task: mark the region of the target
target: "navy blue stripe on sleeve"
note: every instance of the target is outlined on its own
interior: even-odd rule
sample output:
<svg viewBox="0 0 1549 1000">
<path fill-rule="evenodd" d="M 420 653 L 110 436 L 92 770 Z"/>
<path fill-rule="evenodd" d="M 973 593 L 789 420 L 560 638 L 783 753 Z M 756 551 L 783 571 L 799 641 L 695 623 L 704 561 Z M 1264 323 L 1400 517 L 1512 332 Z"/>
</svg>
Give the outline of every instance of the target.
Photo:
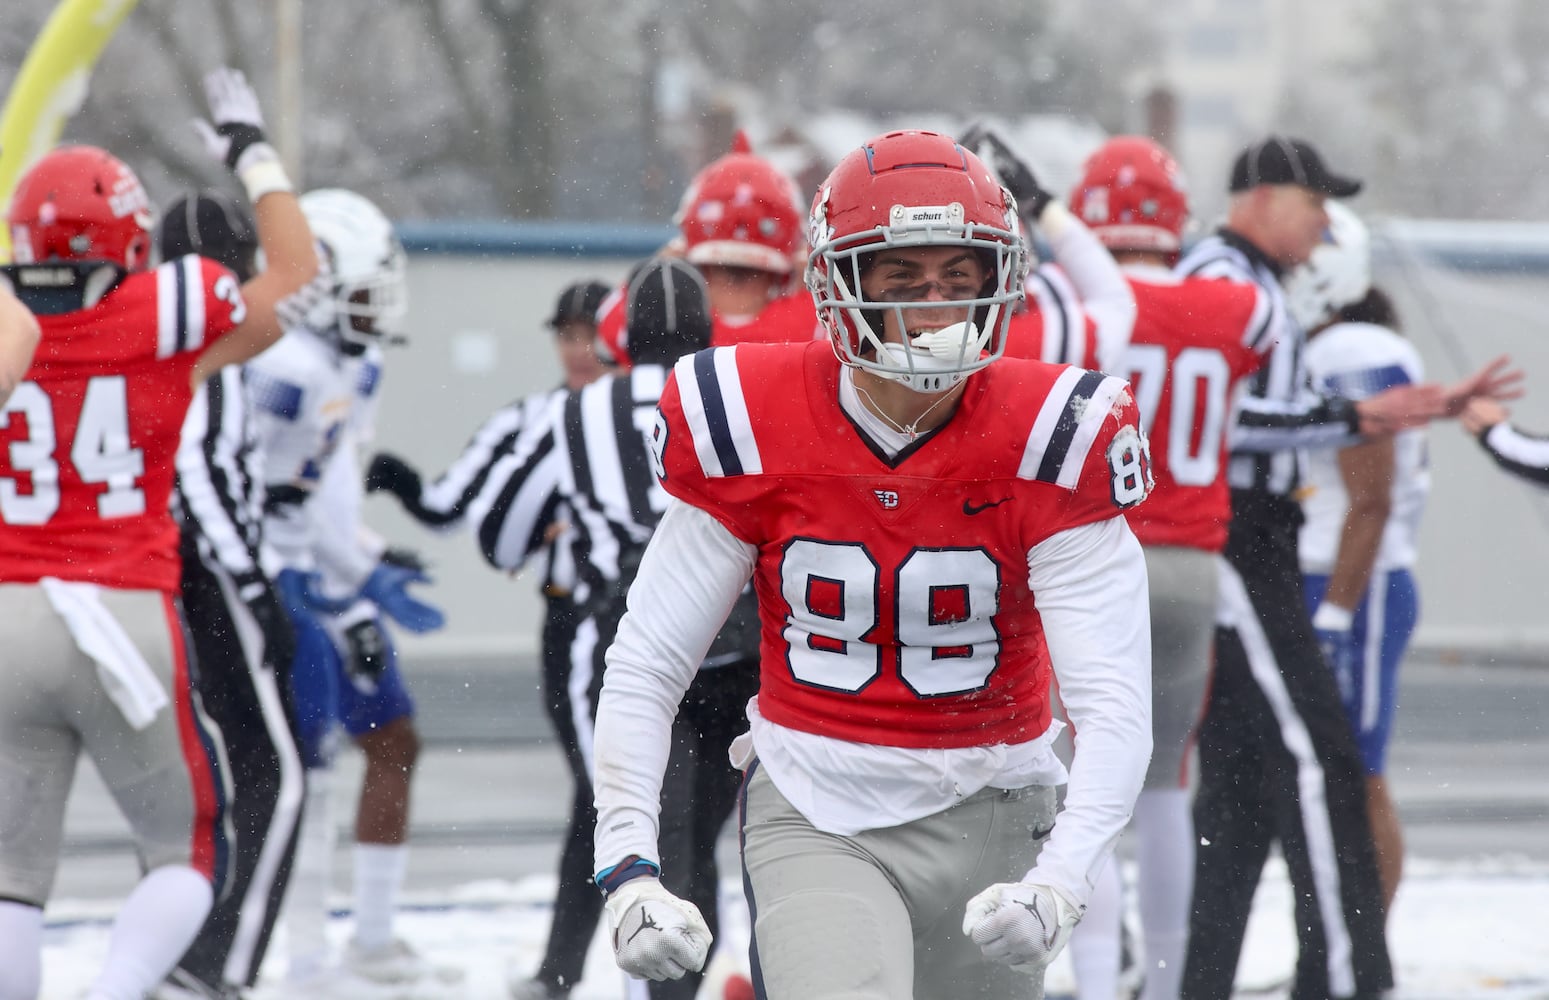
<svg viewBox="0 0 1549 1000">
<path fill-rule="evenodd" d="M 725 475 L 732 476 L 742 475 L 744 471 L 734 443 L 725 408 L 714 363 L 715 350 L 703 350 L 694 356 L 694 367 L 711 441 Z"/>
<path fill-rule="evenodd" d="M 1056 483 L 1082 416 L 1073 402 L 1079 399 L 1083 404 L 1091 399 L 1096 390 L 1106 376 L 1099 372 L 1088 371 L 1083 374 L 1072 390 L 1059 419 L 1051 435 L 1036 477 L 1040 481 Z"/>
</svg>

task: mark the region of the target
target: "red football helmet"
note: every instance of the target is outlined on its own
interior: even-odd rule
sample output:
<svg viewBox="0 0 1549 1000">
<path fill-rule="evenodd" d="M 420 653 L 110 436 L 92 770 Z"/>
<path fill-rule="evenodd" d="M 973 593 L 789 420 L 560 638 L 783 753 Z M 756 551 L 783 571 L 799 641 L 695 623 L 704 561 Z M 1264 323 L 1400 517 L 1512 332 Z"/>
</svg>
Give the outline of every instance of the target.
<svg viewBox="0 0 1549 1000">
<path fill-rule="evenodd" d="M 793 270 L 793 258 L 801 236 L 802 218 L 799 195 L 793 181 L 767 160 L 734 146 L 734 151 L 705 166 L 691 181 L 674 218 L 685 243 L 687 260 L 696 265 L 735 266 L 788 274 Z"/>
<path fill-rule="evenodd" d="M 1070 197 L 1070 209 L 1089 226 L 1102 243 L 1112 250 L 1175 252 L 1181 248 L 1183 230 L 1189 215 L 1187 197 L 1180 171 L 1172 157 L 1159 144 L 1142 136 L 1120 136 L 1109 140 L 1086 160 L 1083 176 Z"/>
<path fill-rule="evenodd" d="M 59 147 L 43 157 L 21 177 L 13 195 L 8 216 L 14 255 L 18 263 L 39 263 L 51 260 L 107 261 L 134 272 L 148 265 L 152 243 L 153 215 L 148 197 L 138 178 L 127 165 L 101 148 L 78 145 Z"/>
<path fill-rule="evenodd" d="M 1004 352 L 1006 332 L 1014 305 L 1022 297 L 1028 259 L 1013 198 L 979 157 L 947 136 L 925 131 L 896 131 L 877 137 L 844 157 L 819 188 L 811 208 L 809 239 L 812 248 L 806 278 L 819 314 L 841 361 L 927 392 L 945 389 L 999 357 Z M 948 301 L 868 301 L 861 292 L 862 269 L 879 249 L 958 245 L 972 249 L 984 264 L 987 279 L 980 289 L 950 295 Z M 908 329 L 907 310 L 961 308 L 963 321 L 903 345 L 884 345 L 883 310 L 895 310 L 900 328 Z"/>
</svg>

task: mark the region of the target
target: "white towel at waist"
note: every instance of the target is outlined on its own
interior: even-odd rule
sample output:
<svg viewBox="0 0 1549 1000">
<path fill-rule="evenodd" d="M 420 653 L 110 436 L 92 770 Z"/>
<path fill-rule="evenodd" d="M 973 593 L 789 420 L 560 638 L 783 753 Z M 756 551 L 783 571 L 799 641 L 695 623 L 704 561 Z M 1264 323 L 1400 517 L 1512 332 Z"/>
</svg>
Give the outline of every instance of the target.
<svg viewBox="0 0 1549 1000">
<path fill-rule="evenodd" d="M 96 663 L 98 674 L 108 695 L 134 729 L 142 730 L 151 724 L 158 712 L 171 703 L 162 684 L 123 628 L 101 601 L 100 589 L 96 584 L 62 581 L 55 578 L 42 578 L 40 584 L 56 611 L 66 623 L 78 647 Z"/>
</svg>

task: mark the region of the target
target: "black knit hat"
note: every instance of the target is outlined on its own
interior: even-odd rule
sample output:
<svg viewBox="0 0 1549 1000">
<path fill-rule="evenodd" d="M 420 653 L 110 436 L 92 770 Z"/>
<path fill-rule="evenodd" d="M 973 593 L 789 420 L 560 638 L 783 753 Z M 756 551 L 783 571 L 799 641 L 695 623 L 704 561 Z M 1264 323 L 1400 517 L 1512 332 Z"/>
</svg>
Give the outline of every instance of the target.
<svg viewBox="0 0 1549 1000">
<path fill-rule="evenodd" d="M 179 197 L 165 208 L 157 235 L 159 253 L 162 260 L 171 260 L 189 254 L 195 254 L 215 260 L 232 270 L 243 283 L 249 280 L 256 272 L 256 254 L 259 248 L 256 226 L 250 213 L 234 196 L 209 190 Z"/>
<path fill-rule="evenodd" d="M 702 276 L 695 267 L 679 257 L 655 257 L 639 266 L 631 275 L 627 288 L 626 323 L 628 332 L 627 351 L 636 364 L 670 364 L 684 355 L 709 347 L 712 322 L 707 290 Z"/>
</svg>

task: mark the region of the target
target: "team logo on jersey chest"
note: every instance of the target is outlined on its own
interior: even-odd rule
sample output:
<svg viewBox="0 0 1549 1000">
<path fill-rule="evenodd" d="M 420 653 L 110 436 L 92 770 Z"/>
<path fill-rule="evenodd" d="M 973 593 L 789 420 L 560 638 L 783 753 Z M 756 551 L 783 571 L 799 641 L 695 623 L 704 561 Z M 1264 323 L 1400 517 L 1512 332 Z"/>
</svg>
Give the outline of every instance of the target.
<svg viewBox="0 0 1549 1000">
<path fill-rule="evenodd" d="M 893 490 L 879 489 L 873 489 L 873 493 L 880 505 L 887 510 L 893 510 L 899 507 L 900 500 L 898 492 Z"/>
</svg>

